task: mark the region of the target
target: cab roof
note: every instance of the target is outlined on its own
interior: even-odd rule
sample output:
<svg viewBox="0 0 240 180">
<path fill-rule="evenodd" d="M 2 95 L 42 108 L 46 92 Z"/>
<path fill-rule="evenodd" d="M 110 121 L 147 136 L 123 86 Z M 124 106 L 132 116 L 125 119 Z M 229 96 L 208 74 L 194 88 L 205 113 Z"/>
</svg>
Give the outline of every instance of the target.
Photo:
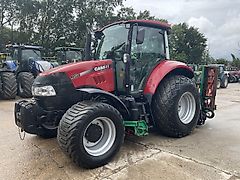
<svg viewBox="0 0 240 180">
<path fill-rule="evenodd" d="M 167 23 L 159 21 L 153 20 L 129 20 L 126 22 L 134 23 L 138 23 L 142 25 L 150 26 L 154 26 L 157 27 L 155 26 L 165 29 L 170 29 L 171 27 L 171 25 Z"/>
<path fill-rule="evenodd" d="M 40 50 L 44 48 L 41 46 L 26 45 L 19 44 L 21 45 L 17 44 L 9 44 L 5 46 L 7 47 L 5 48 L 16 48 L 29 49 L 33 49 Z"/>
<path fill-rule="evenodd" d="M 84 49 L 83 48 L 69 47 L 57 47 L 56 46 L 55 51 L 69 51 L 67 50 L 74 51 L 84 51 Z"/>
<path fill-rule="evenodd" d="M 123 24 L 132 23 L 130 24 L 138 23 L 140 25 L 146 26 L 159 28 L 167 30 L 171 29 L 171 25 L 167 23 L 159 21 L 153 20 L 129 20 L 125 21 L 121 21 L 115 22 L 106 26 L 101 29 L 101 30 L 105 30 L 104 29 L 116 24 L 120 24 L 125 23 Z"/>
</svg>

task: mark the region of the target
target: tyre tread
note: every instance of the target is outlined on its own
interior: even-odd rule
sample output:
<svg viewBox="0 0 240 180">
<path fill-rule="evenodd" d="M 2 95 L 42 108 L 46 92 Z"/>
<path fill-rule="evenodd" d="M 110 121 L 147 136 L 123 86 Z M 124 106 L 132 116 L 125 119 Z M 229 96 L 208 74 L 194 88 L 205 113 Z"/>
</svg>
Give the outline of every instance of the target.
<svg viewBox="0 0 240 180">
<path fill-rule="evenodd" d="M 172 137 L 182 137 L 187 135 L 191 133 L 193 129 L 187 132 L 183 132 L 179 131 L 178 126 L 171 118 L 172 110 L 172 108 L 175 102 L 173 97 L 177 96 L 177 94 L 181 87 L 185 84 L 190 84 L 194 86 L 195 86 L 194 82 L 190 79 L 184 76 L 176 75 L 178 76 L 172 76 L 165 78 L 158 88 L 153 98 L 152 106 L 154 118 L 157 128 L 159 132 L 165 135 Z"/>
<path fill-rule="evenodd" d="M 2 98 L 5 99 L 15 99 L 15 98 L 17 94 L 17 85 L 16 78 L 14 74 L 15 73 L 9 72 L 1 72 L 0 76 L 1 80 L 1 89 L 0 87 L 1 92 L 0 93 Z"/>
<path fill-rule="evenodd" d="M 116 109 L 109 105 L 104 103 L 99 103 L 88 101 L 84 101 L 76 104 L 71 107 L 63 116 L 61 121 L 60 122 L 58 130 L 58 142 L 62 150 L 78 165 L 82 167 L 89 168 L 94 168 L 99 166 L 98 164 L 94 164 L 94 165 L 88 162 L 82 160 L 78 153 L 76 151 L 76 143 L 74 143 L 76 137 L 75 135 L 78 130 L 79 132 L 79 124 L 81 124 L 85 119 L 89 117 L 96 112 L 99 108 L 102 109 L 107 109 L 114 112 L 115 113 L 122 119 L 121 115 Z M 106 162 L 102 162 L 100 165 L 108 163 L 107 159 Z"/>
<path fill-rule="evenodd" d="M 28 98 L 32 97 L 32 94 L 31 89 L 34 79 L 34 77 L 32 73 L 28 72 L 20 72 L 17 77 L 17 81 L 19 84 L 20 82 L 22 86 L 22 90 L 24 91 L 20 92 L 19 88 L 18 91 L 18 95 L 24 98 Z"/>
</svg>

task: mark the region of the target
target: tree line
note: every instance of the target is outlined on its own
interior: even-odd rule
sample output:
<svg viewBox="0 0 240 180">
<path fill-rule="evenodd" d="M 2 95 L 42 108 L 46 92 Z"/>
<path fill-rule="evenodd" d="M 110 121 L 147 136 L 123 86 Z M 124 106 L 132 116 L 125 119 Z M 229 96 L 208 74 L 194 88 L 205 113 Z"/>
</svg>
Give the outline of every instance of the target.
<svg viewBox="0 0 240 180">
<path fill-rule="evenodd" d="M 3 51 L 5 44 L 11 42 L 40 45 L 51 52 L 55 47 L 73 43 L 78 47 L 84 47 L 85 38 L 88 24 L 93 27 L 98 28 L 113 22 L 121 20 L 138 19 L 147 19 L 167 22 L 167 20 L 158 18 L 150 14 L 148 10 L 137 12 L 135 12 L 133 8 L 124 6 L 123 0 L 0 0 L 0 51 Z M 207 48 L 207 38 L 196 28 L 190 27 L 185 23 L 181 23 L 172 26 L 170 38 L 170 44 L 171 58 L 179 60 L 189 63 L 203 63 L 205 64 L 212 59 L 209 55 Z"/>
</svg>

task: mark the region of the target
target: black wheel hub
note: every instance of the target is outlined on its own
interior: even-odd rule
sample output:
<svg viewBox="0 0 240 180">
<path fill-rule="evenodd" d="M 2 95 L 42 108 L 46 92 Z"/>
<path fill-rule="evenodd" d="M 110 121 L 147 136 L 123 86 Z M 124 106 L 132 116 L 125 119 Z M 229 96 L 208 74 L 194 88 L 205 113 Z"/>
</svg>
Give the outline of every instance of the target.
<svg viewBox="0 0 240 180">
<path fill-rule="evenodd" d="M 85 135 L 85 138 L 89 141 L 93 143 L 97 142 L 100 138 L 102 135 L 102 131 L 101 127 L 95 124 L 91 124 L 88 128 Z"/>
</svg>

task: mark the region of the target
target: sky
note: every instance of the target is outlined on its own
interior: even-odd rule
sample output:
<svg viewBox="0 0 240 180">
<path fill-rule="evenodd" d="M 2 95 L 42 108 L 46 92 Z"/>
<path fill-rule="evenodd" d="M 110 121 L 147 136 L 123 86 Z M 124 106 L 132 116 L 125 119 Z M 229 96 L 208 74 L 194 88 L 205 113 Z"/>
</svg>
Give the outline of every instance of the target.
<svg viewBox="0 0 240 180">
<path fill-rule="evenodd" d="M 149 10 L 151 14 L 159 18 L 167 19 L 170 24 L 176 24 L 186 22 L 191 26 L 199 28 L 199 31 L 203 33 L 208 40 L 208 47 L 211 55 L 215 58 L 224 58 L 231 59 L 231 53 L 235 54 L 236 56 L 240 57 L 240 0 L 127 0 L 123 3 L 127 6 L 133 7 L 136 12 L 145 10 Z"/>
</svg>

